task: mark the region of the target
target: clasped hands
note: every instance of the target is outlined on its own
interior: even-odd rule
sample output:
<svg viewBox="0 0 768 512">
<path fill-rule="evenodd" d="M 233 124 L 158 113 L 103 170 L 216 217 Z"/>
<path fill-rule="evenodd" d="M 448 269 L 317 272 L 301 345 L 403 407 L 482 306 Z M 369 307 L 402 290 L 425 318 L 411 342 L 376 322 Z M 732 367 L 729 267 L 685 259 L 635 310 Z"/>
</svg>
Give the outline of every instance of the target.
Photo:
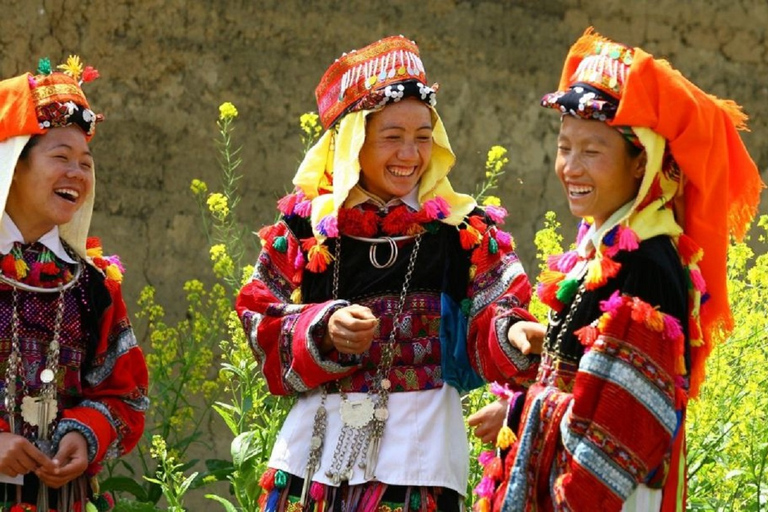
<svg viewBox="0 0 768 512">
<path fill-rule="evenodd" d="M 60 441 L 57 453 L 51 459 L 47 456 L 25 437 L 7 432 L 2 432 L 0 436 L 0 473 L 13 477 L 34 472 L 41 481 L 51 488 L 59 488 L 84 473 L 88 466 L 88 453 L 86 440 L 79 432 L 70 432 L 64 435 Z"/>
<path fill-rule="evenodd" d="M 334 349 L 341 353 L 355 355 L 361 354 L 368 350 L 372 343 L 378 321 L 369 308 L 364 306 L 354 304 L 342 308 L 334 312 L 329 319 L 328 326 L 320 347 L 321 353 L 326 353 Z"/>
</svg>

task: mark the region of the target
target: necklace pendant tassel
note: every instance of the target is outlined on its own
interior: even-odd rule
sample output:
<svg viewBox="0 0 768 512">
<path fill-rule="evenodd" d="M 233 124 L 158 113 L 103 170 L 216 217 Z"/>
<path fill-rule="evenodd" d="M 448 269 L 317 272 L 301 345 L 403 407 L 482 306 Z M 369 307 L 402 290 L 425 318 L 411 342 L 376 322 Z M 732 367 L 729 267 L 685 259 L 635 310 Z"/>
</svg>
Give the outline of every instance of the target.
<svg viewBox="0 0 768 512">
<path fill-rule="evenodd" d="M 48 503 L 49 499 L 48 492 L 48 486 L 41 481 L 39 483 L 37 502 L 37 510 L 44 511 L 48 511 L 49 509 Z"/>
<path fill-rule="evenodd" d="M 364 474 L 365 480 L 368 481 L 375 479 L 375 471 L 378 461 L 381 437 L 374 432 L 371 435 L 368 445 Z"/>
<path fill-rule="evenodd" d="M 312 482 L 312 478 L 317 469 L 317 464 L 308 464 L 305 472 L 304 477 L 301 494 L 300 501 L 303 510 L 307 510 L 308 500 L 309 496 L 309 492 Z"/>
</svg>

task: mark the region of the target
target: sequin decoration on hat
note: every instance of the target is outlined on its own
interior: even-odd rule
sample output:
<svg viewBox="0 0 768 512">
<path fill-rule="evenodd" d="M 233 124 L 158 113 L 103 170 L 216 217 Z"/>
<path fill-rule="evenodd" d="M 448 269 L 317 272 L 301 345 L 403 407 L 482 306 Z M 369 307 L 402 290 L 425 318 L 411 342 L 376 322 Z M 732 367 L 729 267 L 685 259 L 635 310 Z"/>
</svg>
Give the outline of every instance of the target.
<svg viewBox="0 0 768 512">
<path fill-rule="evenodd" d="M 333 125 L 346 113 L 358 110 L 372 110 L 383 106 L 391 101 L 398 101 L 405 97 L 416 97 L 434 106 L 437 86 L 427 86 L 425 70 L 415 43 L 402 36 L 392 36 L 380 40 L 365 47 L 342 55 L 325 73 L 315 91 L 321 122 L 326 129 Z"/>
<path fill-rule="evenodd" d="M 566 62 L 558 91 L 545 95 L 541 101 L 541 106 L 558 109 L 562 112 L 583 118 L 605 121 L 615 116 L 624 86 L 629 76 L 630 68 L 634 58 L 634 49 L 594 34 L 590 37 L 582 40 L 583 47 L 570 50 L 572 54 L 579 54 L 581 57 L 575 70 Z"/>
</svg>

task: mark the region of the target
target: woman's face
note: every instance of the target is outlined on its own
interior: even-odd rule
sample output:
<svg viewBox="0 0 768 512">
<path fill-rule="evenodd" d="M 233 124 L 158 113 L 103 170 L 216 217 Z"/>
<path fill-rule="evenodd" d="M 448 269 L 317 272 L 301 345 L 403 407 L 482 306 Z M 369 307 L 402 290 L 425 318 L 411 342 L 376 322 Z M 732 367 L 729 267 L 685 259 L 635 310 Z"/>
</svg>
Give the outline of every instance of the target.
<svg viewBox="0 0 768 512">
<path fill-rule="evenodd" d="M 408 194 L 418 183 L 430 161 L 433 141 L 431 111 L 424 103 L 414 98 L 408 98 L 399 102 L 390 104 L 380 111 L 367 116 L 366 138 L 359 154 L 361 173 L 360 183 L 365 190 L 385 201 Z"/>
<path fill-rule="evenodd" d="M 75 126 L 51 128 L 47 133 L 41 136 L 25 157 L 17 162 L 6 206 L 6 210 L 20 230 L 27 242 L 34 241 L 54 227 L 69 222 L 84 203 L 93 188 L 94 177 L 93 170 L 93 160 L 83 131 Z"/>
<path fill-rule="evenodd" d="M 579 217 L 593 217 L 595 226 L 599 227 L 618 209 L 636 196 L 644 171 L 646 158 L 644 152 L 634 157 L 630 156 L 625 139 L 617 130 L 600 121 L 583 119 L 572 116 L 564 116 L 561 124 L 555 168 L 557 175 L 563 186 L 572 214 Z"/>
</svg>

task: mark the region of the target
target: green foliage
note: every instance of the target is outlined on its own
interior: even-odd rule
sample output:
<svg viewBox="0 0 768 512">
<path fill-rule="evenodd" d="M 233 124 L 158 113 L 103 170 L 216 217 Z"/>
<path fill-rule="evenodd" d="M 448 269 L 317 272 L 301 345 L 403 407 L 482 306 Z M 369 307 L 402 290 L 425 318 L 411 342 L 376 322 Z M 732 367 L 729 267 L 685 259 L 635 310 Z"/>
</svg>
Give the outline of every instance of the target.
<svg viewBox="0 0 768 512">
<path fill-rule="evenodd" d="M 688 413 L 689 510 L 768 511 L 768 392 L 768 314 L 768 260 L 766 232 L 768 228 L 768 215 L 759 219 L 756 245 L 762 252 L 757 256 L 746 242 L 731 245 L 728 256 L 728 287 L 735 323 L 734 331 L 728 340 L 715 348 L 707 363 L 707 377 L 699 399 L 691 403 Z"/>
<path fill-rule="evenodd" d="M 135 479 L 137 475 L 147 477 L 154 475 L 156 463 L 151 460 L 151 439 L 157 435 L 167 443 L 168 449 L 177 459 L 184 460 L 190 447 L 201 442 L 202 430 L 211 418 L 211 407 L 220 389 L 215 379 L 214 352 L 221 336 L 221 327 L 232 308 L 224 286 L 216 284 L 208 291 L 200 281 L 190 280 L 184 285 L 187 307 L 187 317 L 173 325 L 166 321 L 164 308 L 155 301 L 155 289 L 147 285 L 141 293 L 136 318 L 146 322 L 149 340 L 149 349 L 146 356 L 148 368 L 151 375 L 149 393 L 152 405 L 147 414 L 145 433 L 136 450 L 137 469 L 123 459 L 113 462 L 106 467 L 108 476 L 102 483 L 103 488 L 131 495 L 139 501 L 157 503 L 163 492 L 157 482 L 146 478 L 141 484 L 128 485 L 126 479 Z"/>
<path fill-rule="evenodd" d="M 152 437 L 151 457 L 159 462 L 158 463 L 154 478 L 144 476 L 145 480 L 160 486 L 167 502 L 169 512 L 184 512 L 183 502 L 183 498 L 189 488 L 197 475 L 197 472 L 185 478 L 183 471 L 183 464 L 180 464 L 173 455 L 169 454 L 164 440 L 161 436 L 156 435 Z"/>
<path fill-rule="evenodd" d="M 465 503 L 469 511 L 476 498 L 473 492 L 474 487 L 479 483 L 482 477 L 483 468 L 478 461 L 478 457 L 482 452 L 493 449 L 492 445 L 485 444 L 478 438 L 470 434 L 469 441 L 470 465 L 469 478 L 467 484 Z M 464 412 L 465 422 L 465 426 L 470 433 L 471 429 L 466 423 L 466 419 L 470 414 L 479 410 L 490 403 L 496 401 L 497 397 L 491 393 L 488 386 L 483 386 L 470 392 L 462 397 L 462 404 Z"/>
</svg>

